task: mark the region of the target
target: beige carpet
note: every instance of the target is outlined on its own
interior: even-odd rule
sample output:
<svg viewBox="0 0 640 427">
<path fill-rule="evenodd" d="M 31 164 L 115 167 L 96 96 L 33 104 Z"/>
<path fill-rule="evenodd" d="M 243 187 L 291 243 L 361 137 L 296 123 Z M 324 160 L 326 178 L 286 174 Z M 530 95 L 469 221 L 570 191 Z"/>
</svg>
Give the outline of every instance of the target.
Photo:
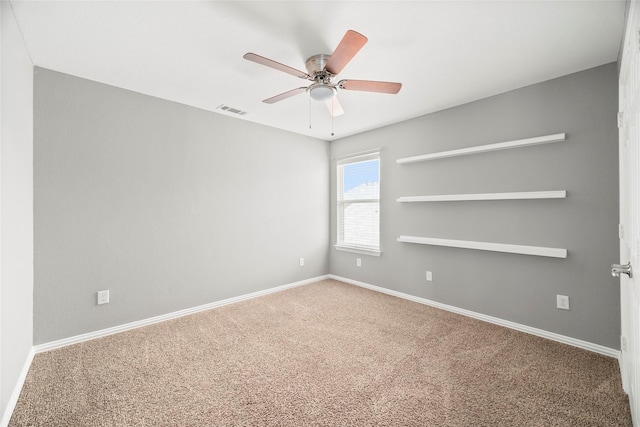
<svg viewBox="0 0 640 427">
<path fill-rule="evenodd" d="M 328 280 L 166 322 L 43 353 L 35 357 L 9 426 L 465 426 L 631 426 L 627 397 L 621 389 L 617 360 L 415 303 L 335 281 Z"/>
</svg>

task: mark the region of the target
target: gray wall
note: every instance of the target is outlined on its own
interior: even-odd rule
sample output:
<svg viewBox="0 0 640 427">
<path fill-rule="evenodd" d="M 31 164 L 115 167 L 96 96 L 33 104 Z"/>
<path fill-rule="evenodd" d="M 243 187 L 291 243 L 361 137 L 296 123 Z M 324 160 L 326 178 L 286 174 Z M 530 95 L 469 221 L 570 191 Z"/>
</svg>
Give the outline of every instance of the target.
<svg viewBox="0 0 640 427">
<path fill-rule="evenodd" d="M 378 258 L 336 251 L 326 243 L 335 243 L 335 168 L 330 166 L 326 143 L 43 69 L 35 69 L 35 242 L 34 345 L 325 274 L 338 275 L 614 348 L 619 348 L 619 285 L 608 273 L 610 264 L 618 260 L 617 83 L 616 65 L 609 64 L 334 142 L 330 147 L 334 157 L 382 145 L 382 256 Z M 567 260 L 399 243 L 395 241 L 400 234 L 568 248 Z M 569 140 L 561 143 L 398 166 L 396 158 L 566 131 Z M 568 190 L 568 199 L 400 204 L 395 201 L 398 196 L 459 193 L 552 190 Z M 95 292 L 110 288 L 112 303 L 96 307 Z M 555 309 L 556 293 L 570 296 L 571 311 Z M 434 272 L 434 282 L 424 280 L 426 269 Z M 305 257 L 306 267 L 298 268 L 298 257 Z M 362 268 L 356 268 L 355 258 L 363 258 Z"/>
<path fill-rule="evenodd" d="M 285 132 L 44 69 L 35 68 L 34 138 L 35 238 L 34 344 L 40 344 L 314 277 L 328 273 L 329 143 Z M 111 304 L 96 306 L 96 291 L 110 289 Z M 299 267 L 299 257 L 305 257 L 305 267 Z"/>
<path fill-rule="evenodd" d="M 7 406 L 32 348 L 33 314 L 33 112 L 33 67 L 10 6 L 5 0 L 0 4 L 1 24 L 1 53 L 2 57 L 0 73 L 1 89 L 0 126 L 1 130 L 0 179 L 0 314 L 0 418 L 8 416 Z"/>
<path fill-rule="evenodd" d="M 418 118 L 332 143 L 331 150 L 334 157 L 383 145 L 381 165 L 381 258 L 330 250 L 330 269 L 332 274 L 360 281 L 617 349 L 620 331 L 619 284 L 609 273 L 610 263 L 618 261 L 618 161 L 616 116 L 617 108 L 617 72 L 615 64 L 609 64 Z M 560 259 L 401 243 L 395 240 L 400 235 L 408 235 L 568 248 L 568 259 Z M 402 165 L 395 163 L 398 158 L 562 132 L 567 132 L 567 142 Z M 396 197 L 437 194 L 530 191 L 537 190 L 568 190 L 568 198 L 556 200 L 397 203 Z M 571 311 L 556 310 L 556 294 L 569 295 Z M 331 239 L 335 244 L 335 206 L 332 202 Z M 332 166 L 332 200 L 335 196 L 335 162 Z M 433 271 L 434 282 L 425 281 L 425 270 Z M 362 268 L 356 268 L 356 257 L 362 257 Z"/>
</svg>

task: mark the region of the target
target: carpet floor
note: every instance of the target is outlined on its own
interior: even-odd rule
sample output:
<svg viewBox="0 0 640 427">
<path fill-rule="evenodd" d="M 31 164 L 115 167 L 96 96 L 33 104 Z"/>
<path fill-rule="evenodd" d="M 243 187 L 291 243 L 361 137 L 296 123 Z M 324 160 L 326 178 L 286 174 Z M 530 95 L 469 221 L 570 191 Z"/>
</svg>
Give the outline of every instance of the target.
<svg viewBox="0 0 640 427">
<path fill-rule="evenodd" d="M 632 426 L 627 398 L 621 387 L 618 363 L 615 359 L 431 307 L 332 280 L 311 284 L 35 355 L 9 426 L 22 426 L 484 426 Z"/>
</svg>

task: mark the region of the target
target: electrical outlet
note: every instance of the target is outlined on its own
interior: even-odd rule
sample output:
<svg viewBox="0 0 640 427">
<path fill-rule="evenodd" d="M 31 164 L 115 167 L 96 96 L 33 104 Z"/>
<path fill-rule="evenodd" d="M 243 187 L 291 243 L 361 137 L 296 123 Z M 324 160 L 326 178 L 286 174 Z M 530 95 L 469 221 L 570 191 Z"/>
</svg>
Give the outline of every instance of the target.
<svg viewBox="0 0 640 427">
<path fill-rule="evenodd" d="M 431 271 L 426 271 L 426 280 L 429 281 L 433 281 L 433 276 Z"/>
<path fill-rule="evenodd" d="M 299 266 L 302 267 L 304 266 L 304 258 L 299 258 Z"/>
<path fill-rule="evenodd" d="M 361 259 L 362 258 L 357 258 L 356 261 L 356 265 L 357 267 L 361 267 L 362 266 Z"/>
<path fill-rule="evenodd" d="M 557 308 L 567 310 L 569 310 L 569 297 L 567 296 L 561 295 L 557 295 Z"/>
<path fill-rule="evenodd" d="M 105 304 L 109 303 L 109 290 L 101 290 L 103 291 L 98 291 L 97 296 L 97 303 L 98 305 Z"/>
</svg>

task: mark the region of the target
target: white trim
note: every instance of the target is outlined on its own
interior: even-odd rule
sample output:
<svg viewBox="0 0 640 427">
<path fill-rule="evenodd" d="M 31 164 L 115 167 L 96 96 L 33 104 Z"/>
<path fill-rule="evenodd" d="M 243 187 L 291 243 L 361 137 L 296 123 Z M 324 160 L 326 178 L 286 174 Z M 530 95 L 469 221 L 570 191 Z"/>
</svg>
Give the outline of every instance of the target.
<svg viewBox="0 0 640 427">
<path fill-rule="evenodd" d="M 459 240 L 409 236 L 401 236 L 396 240 L 399 242 L 451 247 L 480 250 L 509 253 L 560 258 L 567 258 L 567 249 L 520 245 L 496 243 Z"/>
<path fill-rule="evenodd" d="M 25 361 L 22 369 L 9 399 L 2 418 L 0 422 L 0 427 L 7 427 L 19 398 L 21 392 L 35 354 L 35 350 L 33 346 L 29 352 Z"/>
<path fill-rule="evenodd" d="M 404 164 L 422 161 L 432 160 L 450 157 L 474 154 L 528 146 L 564 141 L 566 138 L 566 133 L 558 133 L 558 134 L 522 139 L 472 147 L 452 150 L 416 156 L 397 159 L 396 163 Z"/>
<path fill-rule="evenodd" d="M 556 191 L 542 191 L 520 192 L 492 193 L 458 194 L 432 195 L 422 196 L 406 196 L 397 198 L 397 202 L 426 202 L 449 201 L 464 201 L 487 200 L 511 200 L 534 199 L 549 199 L 566 198 L 567 191 L 563 190 Z"/>
<path fill-rule="evenodd" d="M 2 231 L 2 192 L 0 192 L 0 427 L 6 427 L 13 411 L 11 404 L 12 399 L 9 400 L 6 408 L 2 408 L 2 379 L 3 375 L 2 362 L 2 312 L 2 292 L 3 286 L 2 273 L 4 268 L 2 264 L 2 248 L 4 245 L 2 237 L 4 234 Z M 3 185 L 2 172 L 2 155 L 3 147 L 7 144 L 3 137 L 3 115 L 2 104 L 5 102 L 0 102 L 0 189 Z M 2 33 L 4 33 L 0 27 L 0 101 L 5 99 L 2 89 L 3 78 L 2 73 L 2 61 L 4 57 L 2 50 Z M 0 22 L 2 22 L 2 4 L 0 4 Z M 30 305 L 33 307 L 33 300 Z M 5 422 L 5 417 L 8 420 Z"/>
<path fill-rule="evenodd" d="M 2 262 L 2 240 L 3 233 L 2 232 L 2 196 L 0 191 L 0 427 L 5 427 L 4 419 L 7 413 L 13 413 L 4 407 L 4 412 L 3 414 L 2 401 L 2 370 L 3 372 L 2 365 L 2 314 L 2 273 L 3 269 Z M 2 177 L 2 153 L 5 143 L 2 136 L 3 122 L 3 114 L 2 106 L 3 102 L 0 102 L 0 190 L 3 182 Z M 2 86 L 3 79 L 2 76 L 2 61 L 3 57 L 2 50 L 2 30 L 0 27 L 0 100 L 4 100 Z M 0 24 L 2 21 L 2 4 L 0 4 Z M 33 297 L 32 299 L 31 305 L 33 308 Z"/>
<path fill-rule="evenodd" d="M 575 347 L 601 354 L 607 356 L 619 359 L 620 351 L 612 348 L 551 332 L 510 321 L 445 304 L 403 293 L 334 275 L 330 273 L 329 278 L 368 289 L 404 299 L 458 314 L 526 333 L 548 339 Z"/>
<path fill-rule="evenodd" d="M 329 275 L 324 275 L 280 286 L 259 291 L 206 304 L 137 321 L 100 330 L 34 346 L 35 354 L 79 343 L 106 336 L 173 319 L 226 305 L 286 290 L 292 288 L 301 286 L 327 279 Z"/>
<path fill-rule="evenodd" d="M 379 203 L 381 199 L 338 199 L 337 202 L 340 203 L 346 204 L 361 203 Z"/>
<path fill-rule="evenodd" d="M 337 244 L 333 246 L 336 250 L 355 253 L 366 255 L 375 256 L 380 257 L 382 252 L 378 250 L 372 249 L 360 248 L 348 246 L 340 245 Z"/>
<path fill-rule="evenodd" d="M 361 154 L 343 158 L 336 160 L 336 165 L 339 166 L 349 164 L 353 164 L 367 162 L 373 160 L 378 160 L 380 157 L 380 151 L 373 151 L 373 152 Z"/>
<path fill-rule="evenodd" d="M 349 158 L 355 158 L 372 154 L 378 153 L 383 150 L 383 147 L 377 147 L 379 148 L 374 148 L 367 150 L 362 151 L 349 154 L 347 154 L 331 157 L 332 160 L 340 161 L 341 160 Z"/>
</svg>

